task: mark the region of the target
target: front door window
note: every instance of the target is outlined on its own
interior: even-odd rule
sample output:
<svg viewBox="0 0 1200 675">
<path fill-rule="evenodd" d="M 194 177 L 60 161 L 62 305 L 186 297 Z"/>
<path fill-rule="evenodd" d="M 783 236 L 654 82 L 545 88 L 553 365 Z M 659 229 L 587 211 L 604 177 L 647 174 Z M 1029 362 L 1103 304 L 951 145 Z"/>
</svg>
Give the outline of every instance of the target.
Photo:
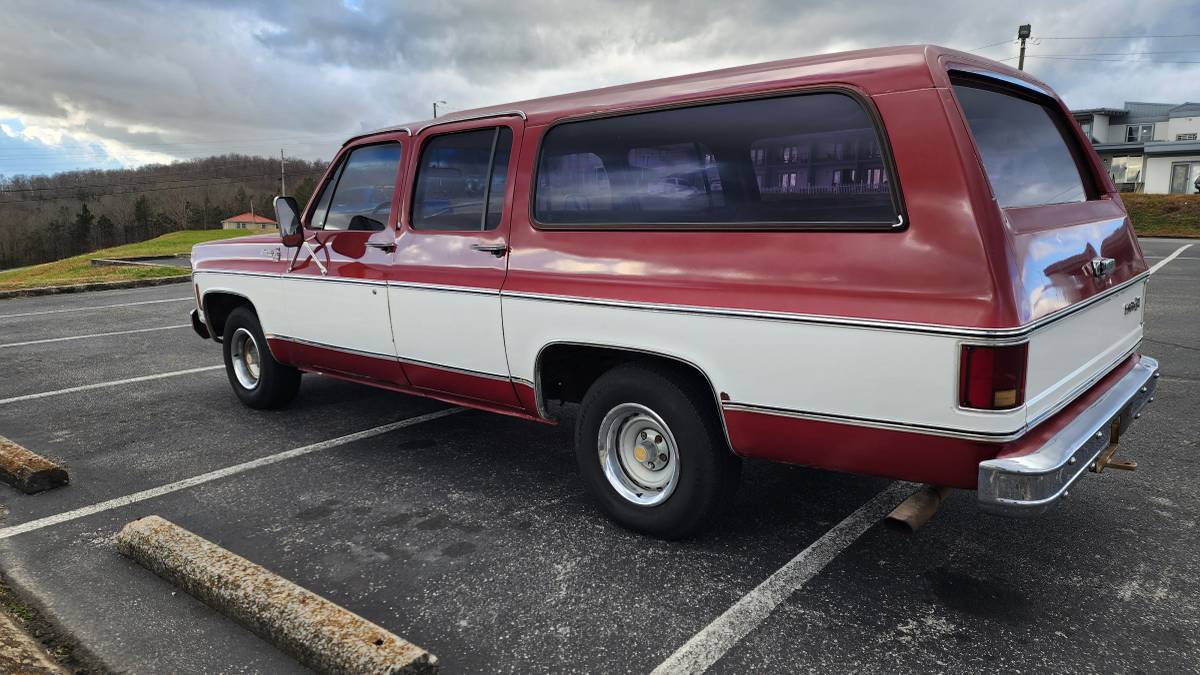
<svg viewBox="0 0 1200 675">
<path fill-rule="evenodd" d="M 390 218 L 396 178 L 401 155 L 401 146 L 398 142 L 367 146 L 353 150 L 323 191 L 311 218 L 309 229 L 330 230 L 380 231 L 385 229 Z"/>
</svg>

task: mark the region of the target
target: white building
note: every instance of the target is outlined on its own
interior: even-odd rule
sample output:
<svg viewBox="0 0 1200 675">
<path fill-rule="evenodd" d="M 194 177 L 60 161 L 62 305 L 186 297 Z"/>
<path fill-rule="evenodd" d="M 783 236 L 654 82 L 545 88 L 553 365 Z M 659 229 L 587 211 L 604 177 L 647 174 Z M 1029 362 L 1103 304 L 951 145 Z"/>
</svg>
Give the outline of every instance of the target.
<svg viewBox="0 0 1200 675">
<path fill-rule="evenodd" d="M 1092 141 L 1095 149 L 1108 168 L 1110 175 L 1121 190 L 1163 194 L 1167 193 L 1192 194 L 1200 192 L 1195 183 L 1200 177 L 1200 103 L 1169 104 L 1136 102 L 1126 102 L 1123 108 L 1101 108 L 1072 111 L 1076 121 Z"/>
</svg>

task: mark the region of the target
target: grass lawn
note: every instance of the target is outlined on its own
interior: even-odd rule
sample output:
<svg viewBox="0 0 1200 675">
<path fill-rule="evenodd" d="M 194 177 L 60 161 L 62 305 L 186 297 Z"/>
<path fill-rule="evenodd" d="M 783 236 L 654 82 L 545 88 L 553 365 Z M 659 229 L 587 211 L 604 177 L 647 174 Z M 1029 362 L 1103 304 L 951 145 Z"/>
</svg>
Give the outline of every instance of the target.
<svg viewBox="0 0 1200 675">
<path fill-rule="evenodd" d="M 184 275 L 190 274 L 189 268 L 128 266 L 94 267 L 88 262 L 93 258 L 113 258 L 143 256 L 166 256 L 189 252 L 194 244 L 209 241 L 274 231 L 270 229 L 259 231 L 204 230 L 172 232 L 150 240 L 105 249 L 57 261 L 8 270 L 0 272 L 0 291 L 25 288 Z"/>
<path fill-rule="evenodd" d="M 1120 195 L 1129 212 L 1136 232 L 1140 235 L 1165 236 L 1200 237 L 1200 195 L 1180 195 L 1138 194 L 1131 193 Z"/>
</svg>

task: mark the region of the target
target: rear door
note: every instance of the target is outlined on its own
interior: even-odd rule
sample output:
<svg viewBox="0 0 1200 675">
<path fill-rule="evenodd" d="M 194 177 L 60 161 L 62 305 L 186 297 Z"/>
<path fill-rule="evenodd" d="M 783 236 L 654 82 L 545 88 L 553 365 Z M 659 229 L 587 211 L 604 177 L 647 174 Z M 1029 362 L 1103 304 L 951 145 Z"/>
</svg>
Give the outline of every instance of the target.
<svg viewBox="0 0 1200 675">
<path fill-rule="evenodd" d="M 520 118 L 494 118 L 432 126 L 417 136 L 416 156 L 402 213 L 403 222 L 388 291 L 392 315 L 392 329 L 398 355 L 413 386 L 507 407 L 520 405 L 509 378 L 501 320 L 500 291 L 507 271 L 510 209 L 516 161 L 509 161 L 523 131 Z"/>
<path fill-rule="evenodd" d="M 1033 88 L 981 78 L 952 78 L 955 95 L 973 137 L 977 154 L 1003 218 L 1004 236 L 1014 269 L 1000 271 L 1011 276 L 1017 309 L 1023 324 L 1042 325 L 1030 335 L 1026 398 L 1028 420 L 1035 421 L 1058 409 L 1131 353 L 1141 339 L 1146 266 L 1128 218 L 1110 183 L 1094 169 L 1099 165 L 1056 99 Z"/>
</svg>

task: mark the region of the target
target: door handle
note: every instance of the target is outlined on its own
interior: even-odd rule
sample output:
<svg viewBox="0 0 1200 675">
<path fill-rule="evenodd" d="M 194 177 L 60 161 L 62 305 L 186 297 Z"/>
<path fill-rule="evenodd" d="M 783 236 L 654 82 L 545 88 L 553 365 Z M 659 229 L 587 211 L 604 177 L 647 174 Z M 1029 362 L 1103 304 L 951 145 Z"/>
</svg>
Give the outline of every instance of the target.
<svg viewBox="0 0 1200 675">
<path fill-rule="evenodd" d="M 507 245 L 503 243 L 495 244 L 481 244 L 477 243 L 471 245 L 472 250 L 489 253 L 499 258 L 505 256 L 508 250 Z"/>
<path fill-rule="evenodd" d="M 367 246 L 389 253 L 394 252 L 398 246 L 393 242 L 367 242 Z"/>
</svg>

